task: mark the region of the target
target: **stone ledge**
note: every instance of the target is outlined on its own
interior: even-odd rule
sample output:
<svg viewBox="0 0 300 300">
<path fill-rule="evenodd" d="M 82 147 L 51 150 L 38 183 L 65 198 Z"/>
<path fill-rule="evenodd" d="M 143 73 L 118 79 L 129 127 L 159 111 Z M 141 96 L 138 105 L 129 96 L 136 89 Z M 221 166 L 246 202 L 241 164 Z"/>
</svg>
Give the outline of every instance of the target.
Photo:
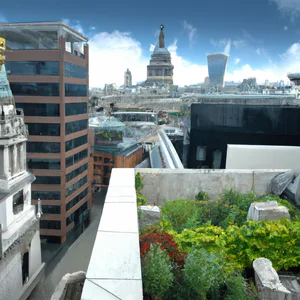
<svg viewBox="0 0 300 300">
<path fill-rule="evenodd" d="M 111 178 L 99 226 L 86 276 L 81 298 L 83 300 L 105 299 L 143 300 L 141 265 L 140 257 L 139 238 L 137 207 L 135 185 L 135 173 L 134 169 L 113 169 Z"/>
</svg>

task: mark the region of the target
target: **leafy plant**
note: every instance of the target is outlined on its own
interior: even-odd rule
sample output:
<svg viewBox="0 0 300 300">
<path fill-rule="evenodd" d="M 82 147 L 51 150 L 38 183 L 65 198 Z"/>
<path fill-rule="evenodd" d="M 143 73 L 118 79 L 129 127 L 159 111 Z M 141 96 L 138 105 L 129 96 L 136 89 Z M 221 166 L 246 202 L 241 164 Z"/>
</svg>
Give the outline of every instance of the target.
<svg viewBox="0 0 300 300">
<path fill-rule="evenodd" d="M 196 196 L 196 200 L 201 200 L 199 201 L 205 200 L 209 200 L 208 194 L 206 192 L 202 191 L 200 191 Z"/>
<path fill-rule="evenodd" d="M 146 294 L 150 294 L 151 297 L 155 299 L 163 299 L 168 290 L 172 284 L 174 277 L 172 271 L 172 266 L 170 262 L 170 259 L 165 251 L 161 249 L 158 245 L 151 245 L 150 249 L 147 253 L 142 259 L 142 271 L 144 291 Z"/>
<path fill-rule="evenodd" d="M 137 206 L 142 206 L 147 204 L 147 200 L 141 193 L 141 189 L 142 189 L 144 185 L 142 183 L 143 178 L 140 173 L 141 172 L 138 172 L 135 177 L 135 186 L 137 197 Z M 142 215 L 139 212 L 140 216 Z"/>
<path fill-rule="evenodd" d="M 162 220 L 169 222 L 171 229 L 180 232 L 185 228 L 194 229 L 200 225 L 199 211 L 197 202 L 194 200 L 176 200 L 171 202 L 165 202 L 162 211 Z"/>
<path fill-rule="evenodd" d="M 273 267 L 277 270 L 285 269 L 286 270 L 292 267 L 298 267 L 300 259 L 300 249 L 299 245 L 300 235 L 300 222 L 298 221 L 292 222 L 286 219 L 282 219 L 277 221 L 261 222 L 257 222 L 249 221 L 244 225 L 240 227 L 236 226 L 229 226 L 226 230 L 225 235 L 222 235 L 218 244 L 223 247 L 225 253 L 227 258 L 232 260 L 239 268 L 244 269 L 247 267 L 252 267 L 252 263 L 256 258 L 263 257 L 267 258 L 272 261 Z"/>
<path fill-rule="evenodd" d="M 171 261 L 181 267 L 184 265 L 184 261 L 186 254 L 184 251 L 180 251 L 178 245 L 170 234 L 165 232 L 164 233 L 152 232 L 148 233 L 143 234 L 145 235 L 140 235 L 140 252 L 142 257 L 147 254 L 150 250 L 151 244 L 158 244 L 161 249 L 166 251 L 167 255 L 170 257 Z"/>
</svg>

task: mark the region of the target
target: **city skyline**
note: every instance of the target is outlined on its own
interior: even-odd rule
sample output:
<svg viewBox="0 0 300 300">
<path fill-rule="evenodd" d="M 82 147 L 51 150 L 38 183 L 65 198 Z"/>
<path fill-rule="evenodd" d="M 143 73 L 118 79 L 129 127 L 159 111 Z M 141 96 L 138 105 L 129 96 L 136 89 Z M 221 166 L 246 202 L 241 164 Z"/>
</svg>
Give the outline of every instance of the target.
<svg viewBox="0 0 300 300">
<path fill-rule="evenodd" d="M 206 58 L 207 54 L 220 53 L 229 54 L 228 66 L 225 81 L 241 81 L 245 78 L 256 76 L 258 83 L 264 83 L 267 78 L 271 82 L 283 80 L 287 82 L 287 72 L 294 72 L 300 70 L 300 33 L 298 29 L 300 22 L 300 2 L 284 0 L 273 0 L 253 1 L 249 3 L 241 3 L 237 0 L 227 1 L 217 1 L 213 3 L 185 3 L 170 7 L 170 0 L 156 6 L 154 15 L 147 11 L 141 3 L 138 7 L 133 1 L 99 4 L 100 11 L 95 3 L 91 1 L 86 2 L 87 12 L 82 14 L 82 8 L 71 5 L 69 1 L 65 1 L 59 9 L 53 10 L 53 2 L 50 8 L 47 3 L 41 7 L 36 0 L 28 0 L 21 14 L 12 9 L 8 3 L 4 3 L 0 15 L 0 21 L 7 22 L 52 21 L 60 19 L 89 38 L 90 52 L 90 87 L 103 87 L 105 83 L 115 83 L 122 86 L 124 79 L 124 73 L 128 67 L 132 71 L 133 84 L 147 79 L 147 66 L 158 37 L 159 27 L 161 23 L 165 25 L 166 45 L 171 54 L 174 71 L 174 84 L 183 85 L 203 82 L 208 73 Z M 220 9 L 213 8 L 216 2 Z M 24 15 L 24 10 L 29 12 Z M 24 5 L 20 0 L 20 6 Z M 192 5 L 196 9 L 190 9 Z"/>
</svg>

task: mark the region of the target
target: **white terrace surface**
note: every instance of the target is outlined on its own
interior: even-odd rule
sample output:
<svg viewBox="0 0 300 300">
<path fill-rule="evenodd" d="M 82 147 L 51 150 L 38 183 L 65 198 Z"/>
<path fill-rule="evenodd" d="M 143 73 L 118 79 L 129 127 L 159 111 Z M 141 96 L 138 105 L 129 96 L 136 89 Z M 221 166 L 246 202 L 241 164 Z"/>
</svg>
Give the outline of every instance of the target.
<svg viewBox="0 0 300 300">
<path fill-rule="evenodd" d="M 170 201 L 177 199 L 193 199 L 200 190 L 206 191 L 211 199 L 217 199 L 225 189 L 234 189 L 243 193 L 249 193 L 252 189 L 259 194 L 270 193 L 270 182 L 273 177 L 288 170 L 206 170 L 172 169 L 113 169 L 100 223 L 91 257 L 81 298 L 83 300 L 113 300 L 117 299 L 128 300 L 143 300 L 138 223 L 135 183 L 135 174 L 139 172 L 144 177 L 142 181 L 143 186 L 142 193 L 151 203 L 163 204 L 164 199 Z"/>
</svg>

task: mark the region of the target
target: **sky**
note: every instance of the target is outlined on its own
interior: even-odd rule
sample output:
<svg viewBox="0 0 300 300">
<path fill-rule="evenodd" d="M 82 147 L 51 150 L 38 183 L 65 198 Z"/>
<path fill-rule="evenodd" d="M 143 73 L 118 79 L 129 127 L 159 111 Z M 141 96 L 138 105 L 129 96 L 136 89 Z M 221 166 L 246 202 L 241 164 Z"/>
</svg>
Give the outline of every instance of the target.
<svg viewBox="0 0 300 300">
<path fill-rule="evenodd" d="M 90 64 L 90 87 L 103 87 L 105 83 L 115 83 L 122 86 L 124 79 L 124 73 L 128 67 L 132 71 L 133 83 L 146 80 L 147 70 L 153 47 L 157 42 L 160 23 L 164 25 L 165 43 L 171 54 L 172 62 L 174 66 L 174 83 L 181 86 L 203 82 L 208 73 L 206 55 L 214 53 L 221 53 L 230 54 L 225 79 L 227 81 L 241 81 L 245 78 L 256 77 L 258 83 L 264 83 L 267 79 L 273 82 L 279 80 L 289 81 L 286 76 L 288 72 L 300 72 L 300 0 L 229 0 L 199 1 L 195 0 L 175 1 L 168 0 L 158 1 L 115 0 L 111 1 L 87 0 L 81 2 L 68 0 L 55 0 L 42 2 L 38 0 L 15 0 L 13 5 L 8 1 L 1 3 L 0 14 L 0 22 L 64 21 L 69 25 L 84 34 L 89 40 Z"/>
</svg>

